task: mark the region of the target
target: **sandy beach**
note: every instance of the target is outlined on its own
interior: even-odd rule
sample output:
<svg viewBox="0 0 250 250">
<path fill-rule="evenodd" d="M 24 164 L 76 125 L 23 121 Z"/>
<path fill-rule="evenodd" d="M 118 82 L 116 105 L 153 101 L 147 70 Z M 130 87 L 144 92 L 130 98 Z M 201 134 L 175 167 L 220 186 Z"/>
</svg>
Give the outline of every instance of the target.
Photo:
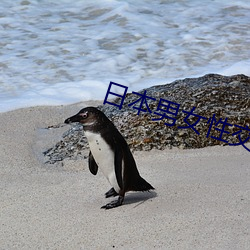
<svg viewBox="0 0 250 250">
<path fill-rule="evenodd" d="M 108 202 L 103 195 L 110 187 L 107 181 L 100 171 L 95 177 L 88 170 L 87 159 L 79 161 L 66 160 L 61 164 L 54 165 L 43 164 L 42 152 L 56 143 L 69 127 L 47 130 L 46 127 L 60 123 L 86 106 L 98 104 L 96 102 L 86 102 L 68 106 L 27 108 L 0 114 L 0 125 L 1 129 L 0 138 L 0 249 L 149 249 L 250 249 L 250 153 L 242 147 L 218 146 L 200 149 L 188 150 L 175 149 L 162 151 L 154 150 L 147 152 L 133 152 L 141 175 L 155 187 L 155 192 L 146 193 L 127 193 L 123 206 L 108 211 L 99 208 Z"/>
</svg>

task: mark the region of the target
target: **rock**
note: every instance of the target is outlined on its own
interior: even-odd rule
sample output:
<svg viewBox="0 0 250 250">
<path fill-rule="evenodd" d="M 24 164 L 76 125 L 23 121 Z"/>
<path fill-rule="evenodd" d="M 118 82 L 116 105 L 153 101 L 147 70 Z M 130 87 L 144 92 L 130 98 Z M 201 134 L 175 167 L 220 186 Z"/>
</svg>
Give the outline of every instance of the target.
<svg viewBox="0 0 250 250">
<path fill-rule="evenodd" d="M 215 145 L 227 145 L 227 143 L 211 137 L 211 136 L 219 138 L 222 127 L 222 123 L 228 117 L 227 123 L 235 126 L 225 126 L 225 130 L 230 133 L 223 133 L 221 139 L 233 143 L 239 143 L 237 135 L 233 136 L 231 134 L 241 129 L 235 125 L 245 127 L 250 125 L 250 78 L 244 75 L 237 75 L 228 77 L 214 74 L 210 74 L 197 78 L 188 78 L 181 80 L 177 80 L 170 84 L 154 86 L 138 92 L 142 94 L 146 90 L 147 96 L 155 98 L 157 100 L 148 100 L 148 105 L 153 113 L 146 113 L 142 112 L 137 116 L 137 110 L 127 105 L 139 99 L 139 96 L 131 93 L 127 94 L 121 110 L 118 107 L 108 104 L 97 107 L 101 110 L 111 119 L 125 138 L 132 150 L 142 150 L 161 149 L 176 147 L 185 149 L 190 148 L 198 148 Z M 81 153 L 88 147 L 87 142 L 84 136 L 81 126 L 76 125 L 64 134 L 62 141 L 57 143 L 54 147 L 45 151 L 44 155 L 48 158 L 48 162 L 53 163 L 68 158 L 78 158 L 87 157 Z M 179 110 L 176 116 L 167 113 L 165 114 L 177 120 L 174 126 L 168 126 L 163 123 L 173 124 L 173 119 L 166 119 L 160 120 L 161 116 L 154 114 L 157 110 L 158 104 L 161 98 L 170 101 L 179 105 Z M 187 115 L 184 111 L 190 112 L 193 107 L 196 107 L 192 113 L 204 117 L 197 122 L 197 117 L 192 116 L 186 121 L 192 124 L 198 122 L 194 128 L 198 131 L 199 135 L 191 128 L 179 128 L 189 126 L 184 120 Z M 249 131 L 244 131 L 240 134 L 243 140 L 249 137 Z M 210 133 L 208 133 L 211 123 L 214 114 L 216 121 L 212 124 Z M 119 103 L 121 99 L 115 99 L 113 103 Z M 141 103 L 136 103 L 137 108 Z M 143 108 L 147 109 L 144 103 Z M 159 119 L 153 122 L 152 119 Z M 171 106 L 176 108 L 177 106 Z M 218 123 L 216 127 L 215 123 Z"/>
</svg>

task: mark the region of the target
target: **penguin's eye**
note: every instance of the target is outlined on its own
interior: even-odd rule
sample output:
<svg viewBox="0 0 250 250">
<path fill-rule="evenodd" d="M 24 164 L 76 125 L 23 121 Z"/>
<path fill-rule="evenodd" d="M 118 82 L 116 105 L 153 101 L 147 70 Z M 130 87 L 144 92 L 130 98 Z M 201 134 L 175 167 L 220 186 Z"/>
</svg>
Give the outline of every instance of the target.
<svg viewBox="0 0 250 250">
<path fill-rule="evenodd" d="M 88 113 L 86 111 L 85 113 L 81 113 L 79 114 L 82 118 L 86 119 L 88 117 Z"/>
</svg>

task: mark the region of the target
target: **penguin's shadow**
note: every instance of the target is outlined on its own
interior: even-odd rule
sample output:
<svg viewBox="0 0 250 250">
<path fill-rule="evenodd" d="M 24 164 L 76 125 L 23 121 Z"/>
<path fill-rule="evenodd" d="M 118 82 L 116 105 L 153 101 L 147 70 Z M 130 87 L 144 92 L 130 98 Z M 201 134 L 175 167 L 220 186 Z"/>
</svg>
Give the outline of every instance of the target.
<svg viewBox="0 0 250 250">
<path fill-rule="evenodd" d="M 154 191 L 147 191 L 143 192 L 135 192 L 127 193 L 125 197 L 123 205 L 135 204 L 134 208 L 142 204 L 148 200 L 157 197 L 157 193 Z"/>
</svg>

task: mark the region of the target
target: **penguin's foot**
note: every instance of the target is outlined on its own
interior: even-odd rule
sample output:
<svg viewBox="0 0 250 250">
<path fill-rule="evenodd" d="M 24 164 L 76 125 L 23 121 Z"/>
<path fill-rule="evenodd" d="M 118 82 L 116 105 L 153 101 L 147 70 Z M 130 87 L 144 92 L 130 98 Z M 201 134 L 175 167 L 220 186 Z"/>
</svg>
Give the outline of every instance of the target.
<svg viewBox="0 0 250 250">
<path fill-rule="evenodd" d="M 119 194 L 113 189 L 115 188 L 111 188 L 108 192 L 105 193 L 105 196 L 106 198 L 113 197 L 117 196 Z"/>
<path fill-rule="evenodd" d="M 118 200 L 113 201 L 101 207 L 103 209 L 109 209 L 117 207 L 122 205 L 124 198 L 125 197 L 119 196 Z"/>
</svg>

